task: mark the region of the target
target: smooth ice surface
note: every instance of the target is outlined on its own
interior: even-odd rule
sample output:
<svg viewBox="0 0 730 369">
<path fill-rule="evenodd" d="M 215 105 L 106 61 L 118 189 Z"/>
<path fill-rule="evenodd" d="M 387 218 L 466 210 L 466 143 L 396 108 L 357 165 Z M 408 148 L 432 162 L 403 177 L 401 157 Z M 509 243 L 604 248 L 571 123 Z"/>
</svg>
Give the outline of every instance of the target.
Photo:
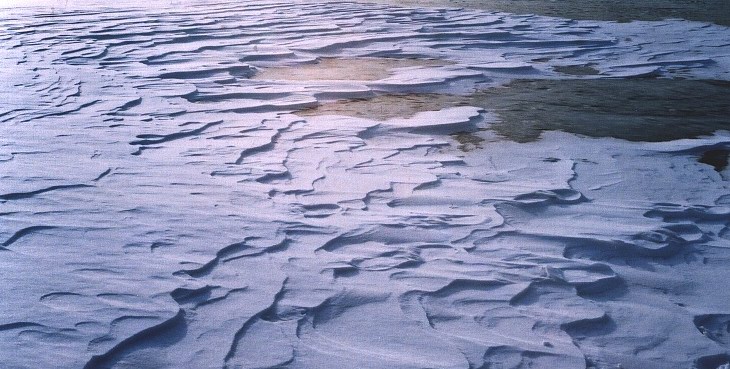
<svg viewBox="0 0 730 369">
<path fill-rule="evenodd" d="M 115 4 L 0 9 L 0 368 L 232 368 L 553 368 L 716 369 L 728 363 L 730 344 L 730 197 L 727 162 L 730 133 L 721 130 L 700 138 L 651 143 L 546 132 L 536 142 L 520 143 L 503 139 L 489 128 L 499 120 L 488 106 L 437 107 L 382 120 L 340 115 L 301 116 L 294 113 L 339 99 L 365 99 L 384 94 L 429 93 L 462 95 L 519 79 L 618 78 L 677 78 L 730 80 L 730 28 L 680 20 L 620 24 L 451 9 L 417 9 L 353 3 L 223 2 L 201 3 Z M 282 69 L 361 58 L 386 67 L 364 79 L 339 71 L 337 78 L 283 78 Z M 390 62 L 382 58 L 428 60 L 422 63 Z M 458 150 L 464 142 L 478 142 L 473 151 Z"/>
</svg>

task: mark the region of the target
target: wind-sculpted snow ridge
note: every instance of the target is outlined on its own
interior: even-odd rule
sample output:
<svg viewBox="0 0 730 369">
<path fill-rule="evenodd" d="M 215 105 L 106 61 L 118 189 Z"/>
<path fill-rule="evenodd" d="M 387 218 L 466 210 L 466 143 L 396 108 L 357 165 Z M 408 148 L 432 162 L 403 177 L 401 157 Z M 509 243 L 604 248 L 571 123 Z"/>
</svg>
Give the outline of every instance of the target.
<svg viewBox="0 0 730 369">
<path fill-rule="evenodd" d="M 518 79 L 655 77 L 730 80 L 730 29 L 720 26 L 679 20 L 620 24 L 448 9 L 415 9 L 353 3 L 219 2 L 179 6 L 2 10 L 0 26 L 0 252 L 0 368 L 237 368 L 562 368 L 725 368 L 729 358 L 730 202 L 727 161 L 730 136 L 721 130 L 712 136 L 657 143 L 588 138 L 562 132 L 544 132 L 540 141 L 513 143 L 489 128 L 499 118 L 487 107 L 457 106 L 425 109 L 405 117 L 378 120 L 337 115 L 296 115 L 297 111 L 340 99 L 366 99 L 387 94 L 425 93 L 463 95 Z M 460 141 L 477 143 L 470 152 L 459 151 Z M 319 64 L 339 71 L 329 75 L 316 70 Z"/>
</svg>

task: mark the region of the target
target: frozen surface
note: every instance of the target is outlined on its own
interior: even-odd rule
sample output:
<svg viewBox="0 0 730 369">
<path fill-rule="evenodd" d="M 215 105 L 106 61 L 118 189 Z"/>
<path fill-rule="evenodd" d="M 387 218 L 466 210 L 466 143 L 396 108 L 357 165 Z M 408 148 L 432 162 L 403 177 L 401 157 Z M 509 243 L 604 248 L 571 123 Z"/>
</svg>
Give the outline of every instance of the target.
<svg viewBox="0 0 730 369">
<path fill-rule="evenodd" d="M 716 369 L 728 363 L 730 344 L 730 196 L 727 166 L 702 163 L 709 152 L 728 155 L 730 132 L 694 139 L 649 143 L 548 132 L 537 142 L 517 143 L 499 137 L 489 128 L 496 118 L 488 109 L 462 106 L 381 121 L 341 116 L 297 116 L 294 111 L 338 98 L 367 98 L 381 93 L 433 92 L 462 94 L 522 78 L 676 77 L 730 81 L 730 28 L 683 20 L 621 24 L 457 10 L 396 8 L 383 5 L 261 2 L 139 7 L 0 9 L 0 368 L 334 368 L 553 368 Z M 346 79 L 266 78 L 265 69 L 310 64 L 327 59 L 412 58 L 444 60 L 416 65 L 391 65 L 386 74 Z M 481 137 L 481 149 L 463 153 L 451 133 L 470 132 Z M 587 65 L 598 73 L 587 77 L 559 73 L 560 67 Z"/>
</svg>

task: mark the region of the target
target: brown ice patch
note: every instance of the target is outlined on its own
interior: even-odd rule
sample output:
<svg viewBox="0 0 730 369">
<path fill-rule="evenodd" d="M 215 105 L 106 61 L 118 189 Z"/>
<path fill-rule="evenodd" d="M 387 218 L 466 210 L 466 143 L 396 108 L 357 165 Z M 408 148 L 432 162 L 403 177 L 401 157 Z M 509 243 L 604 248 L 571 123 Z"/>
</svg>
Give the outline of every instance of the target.
<svg viewBox="0 0 730 369">
<path fill-rule="evenodd" d="M 482 148 L 481 144 L 486 140 L 480 137 L 472 132 L 458 132 L 451 135 L 459 144 L 458 149 L 462 151 L 468 152 L 473 150 Z"/>
<path fill-rule="evenodd" d="M 475 106 L 496 113 L 499 119 L 490 127 L 502 137 L 519 142 L 537 141 L 543 132 L 558 130 L 593 137 L 611 137 L 634 141 L 665 141 L 709 135 L 716 131 L 730 128 L 730 104 L 725 103 L 730 91 L 730 83 L 714 81 L 652 79 L 581 79 L 576 80 L 517 80 L 503 87 L 491 88 L 465 96 L 431 93 L 403 94 L 388 94 L 366 99 L 326 102 L 316 107 L 300 111 L 296 114 L 305 116 L 324 115 L 343 115 L 378 120 L 411 117 L 420 112 L 435 111 L 457 106 Z M 478 147 L 478 143 L 466 143 L 468 147 Z"/>
<path fill-rule="evenodd" d="M 264 80 L 307 81 L 327 80 L 358 81 L 374 81 L 384 79 L 391 75 L 393 70 L 399 68 L 425 66 L 442 66 L 451 64 L 447 61 L 431 59 L 379 58 L 319 58 L 316 62 L 287 66 L 264 68 L 260 69 L 253 77 L 253 79 Z"/>
<path fill-rule="evenodd" d="M 450 107 L 469 105 L 469 96 L 428 93 L 417 93 L 415 94 L 395 94 L 379 95 L 371 98 L 361 99 L 343 100 L 323 103 L 315 107 L 299 111 L 296 115 L 305 116 L 336 115 L 341 115 L 382 121 L 395 118 L 409 118 L 421 112 L 428 111 L 435 111 Z"/>
</svg>

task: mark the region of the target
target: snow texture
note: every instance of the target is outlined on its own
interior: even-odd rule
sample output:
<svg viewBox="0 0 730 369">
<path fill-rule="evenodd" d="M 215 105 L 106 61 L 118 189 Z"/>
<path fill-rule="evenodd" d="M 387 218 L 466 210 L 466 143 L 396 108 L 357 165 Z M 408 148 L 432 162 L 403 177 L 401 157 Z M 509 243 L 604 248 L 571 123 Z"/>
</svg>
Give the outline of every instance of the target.
<svg viewBox="0 0 730 369">
<path fill-rule="evenodd" d="M 730 28 L 680 20 L 622 23 L 571 20 L 443 8 L 414 9 L 370 4 L 263 1 L 215 2 L 164 7 L 0 9 L 0 368 L 171 368 L 373 368 L 492 368 L 684 368 L 715 369 L 727 364 L 730 351 L 730 198 L 728 169 L 697 161 L 705 152 L 730 150 L 730 133 L 654 144 L 547 132 L 537 142 L 517 143 L 499 137 L 488 129 L 496 118 L 486 109 L 464 106 L 383 121 L 341 116 L 297 116 L 295 111 L 327 101 L 389 93 L 432 92 L 460 94 L 522 78 L 571 78 L 654 77 L 730 80 Z M 383 78 L 342 80 L 264 79 L 266 68 L 311 64 L 326 58 L 352 60 L 365 58 L 438 59 L 437 63 L 392 68 Z M 469 131 L 482 137 L 481 149 L 463 153 L 451 133 Z M 555 71 L 572 65 L 591 65 L 599 74 L 573 77 Z"/>
</svg>

